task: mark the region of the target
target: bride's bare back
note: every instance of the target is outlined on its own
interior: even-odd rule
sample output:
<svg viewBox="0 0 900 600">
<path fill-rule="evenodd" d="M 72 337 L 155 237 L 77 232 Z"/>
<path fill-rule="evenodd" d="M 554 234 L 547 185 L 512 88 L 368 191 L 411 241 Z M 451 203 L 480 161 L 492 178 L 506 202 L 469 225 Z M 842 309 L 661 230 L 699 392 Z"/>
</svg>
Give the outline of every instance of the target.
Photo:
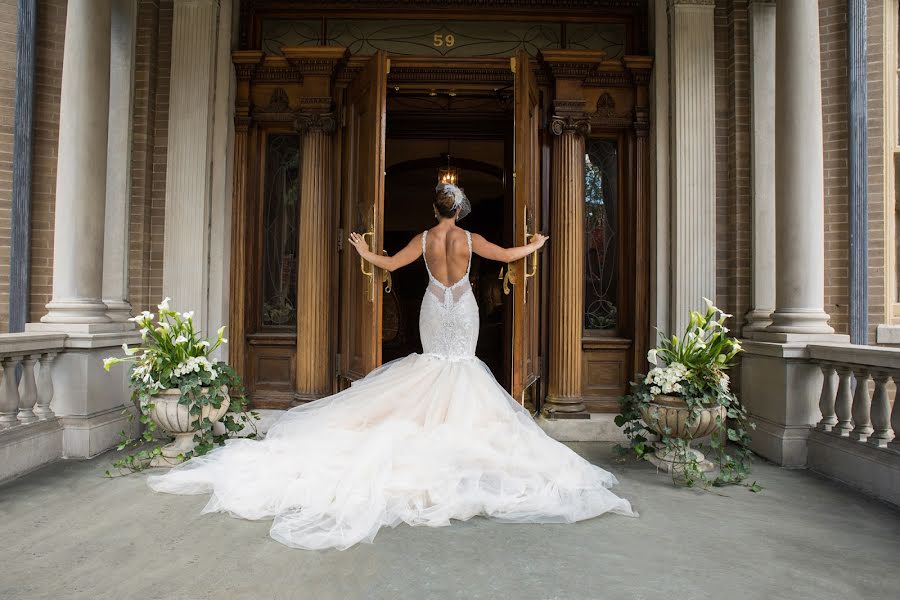
<svg viewBox="0 0 900 600">
<path fill-rule="evenodd" d="M 469 248 L 466 234 L 464 230 L 455 226 L 449 228 L 437 226 L 428 231 L 425 244 L 425 259 L 433 277 L 448 288 L 456 283 L 466 274 L 469 258 Z"/>
</svg>

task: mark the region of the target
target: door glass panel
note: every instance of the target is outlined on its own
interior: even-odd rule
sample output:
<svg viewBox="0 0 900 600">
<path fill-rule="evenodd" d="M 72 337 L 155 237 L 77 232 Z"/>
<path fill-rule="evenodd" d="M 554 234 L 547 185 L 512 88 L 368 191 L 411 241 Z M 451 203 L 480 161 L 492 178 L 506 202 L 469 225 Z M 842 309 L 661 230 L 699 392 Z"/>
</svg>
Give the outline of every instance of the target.
<svg viewBox="0 0 900 600">
<path fill-rule="evenodd" d="M 296 293 L 297 271 L 299 185 L 299 136 L 295 134 L 272 134 L 267 137 L 265 184 L 264 188 L 262 278 L 262 309 L 261 322 L 264 327 L 294 329 L 296 324 Z"/>
<path fill-rule="evenodd" d="M 615 330 L 617 326 L 618 308 L 617 303 L 619 230 L 618 225 L 617 144 L 615 140 L 596 139 L 588 141 L 585 159 L 585 179 L 584 226 L 586 248 L 584 266 L 584 328 L 588 330 Z"/>
</svg>

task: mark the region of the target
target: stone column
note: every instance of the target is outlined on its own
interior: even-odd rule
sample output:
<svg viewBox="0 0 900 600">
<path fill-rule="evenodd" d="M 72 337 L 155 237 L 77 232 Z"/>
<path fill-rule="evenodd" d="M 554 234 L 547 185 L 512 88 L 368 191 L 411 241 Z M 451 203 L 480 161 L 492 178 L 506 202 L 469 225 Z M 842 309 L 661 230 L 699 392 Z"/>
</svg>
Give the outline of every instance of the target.
<svg viewBox="0 0 900 600">
<path fill-rule="evenodd" d="M 671 161 L 671 213 L 672 233 L 671 282 L 673 295 L 670 330 L 679 333 L 687 323 L 689 310 L 703 308 L 703 297 L 715 300 L 716 286 L 715 270 L 716 248 L 716 197 L 715 174 L 714 0 L 669 0 L 670 42 L 670 102 L 672 110 Z"/>
<path fill-rule="evenodd" d="M 753 210 L 752 217 L 752 308 L 747 314 L 743 332 L 763 331 L 770 323 L 775 304 L 775 181 L 773 175 L 775 168 L 775 16 L 776 9 L 774 0 L 752 0 L 748 6 L 751 52 L 751 133 L 752 193 Z"/>
<path fill-rule="evenodd" d="M 298 270 L 297 303 L 297 342 L 295 396 L 298 401 L 308 401 L 327 395 L 331 392 L 333 377 L 330 348 L 331 330 L 330 318 L 331 290 L 329 274 L 332 270 L 331 263 L 334 256 L 333 227 L 331 217 L 333 211 L 332 176 L 332 136 L 335 130 L 335 120 L 330 112 L 304 112 L 297 115 L 295 122 L 297 128 L 302 134 L 302 147 L 300 176 L 299 256 L 301 266 Z"/>
<path fill-rule="evenodd" d="M 775 167 L 776 187 L 776 308 L 767 331 L 779 334 L 781 341 L 794 334 L 807 335 L 832 334 L 824 308 L 824 173 L 818 1 L 813 0 L 777 2 L 776 39 L 776 127 Z"/>
<path fill-rule="evenodd" d="M 549 309 L 548 391 L 544 409 L 555 415 L 562 413 L 586 413 L 582 398 L 582 336 L 584 316 L 584 221 L 583 217 L 585 136 L 590 132 L 590 122 L 584 113 L 584 103 L 564 102 L 557 101 L 551 125 L 552 138 L 551 159 L 550 238 L 553 242 L 550 267 L 552 292 Z"/>
<path fill-rule="evenodd" d="M 67 11 L 62 78 L 54 235 L 53 294 L 42 323 L 86 325 L 110 323 L 106 305 L 102 302 L 103 257 L 107 166 L 106 162 L 108 123 L 110 47 L 110 0 L 70 0 Z"/>
<path fill-rule="evenodd" d="M 848 68 L 849 90 L 848 108 L 849 116 L 849 161 L 849 264 L 849 331 L 852 344 L 868 344 L 868 157 L 867 108 L 868 101 L 867 52 L 867 0 L 849 0 L 848 5 Z"/>
<path fill-rule="evenodd" d="M 172 38 L 165 215 L 163 262 L 163 294 L 172 298 L 175 310 L 195 310 L 195 323 L 206 330 L 207 305 L 211 175 L 211 151 L 218 8 L 219 0 L 175 0 Z"/>
<path fill-rule="evenodd" d="M 131 166 L 133 90 L 137 12 L 137 0 L 112 0 L 109 131 L 107 151 L 106 202 L 102 297 L 108 308 L 107 314 L 111 320 L 125 322 L 131 315 L 131 306 L 128 300 L 128 237 L 131 188 Z"/>
</svg>

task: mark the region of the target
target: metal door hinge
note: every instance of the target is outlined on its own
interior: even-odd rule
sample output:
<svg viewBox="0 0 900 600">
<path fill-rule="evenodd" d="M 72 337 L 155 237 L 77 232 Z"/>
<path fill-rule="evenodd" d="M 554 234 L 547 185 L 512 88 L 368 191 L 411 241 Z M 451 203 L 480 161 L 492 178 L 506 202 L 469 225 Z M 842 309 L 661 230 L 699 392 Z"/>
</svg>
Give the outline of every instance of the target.
<svg viewBox="0 0 900 600">
<path fill-rule="evenodd" d="M 512 73 L 516 73 L 516 57 L 511 55 L 510 60 L 510 68 Z"/>
</svg>

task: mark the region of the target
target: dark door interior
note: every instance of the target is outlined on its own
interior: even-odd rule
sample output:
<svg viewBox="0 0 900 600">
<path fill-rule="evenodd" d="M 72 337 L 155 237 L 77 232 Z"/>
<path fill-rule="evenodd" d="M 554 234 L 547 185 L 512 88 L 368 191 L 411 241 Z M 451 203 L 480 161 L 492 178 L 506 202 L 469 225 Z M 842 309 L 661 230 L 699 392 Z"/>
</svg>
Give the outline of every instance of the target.
<svg viewBox="0 0 900 600">
<path fill-rule="evenodd" d="M 512 243 L 512 146 L 512 114 L 507 112 L 507 104 L 491 96 L 484 98 L 484 106 L 491 109 L 494 118 L 486 118 L 482 111 L 464 109 L 467 105 L 460 100 L 463 110 L 449 115 L 446 107 L 452 100 L 431 97 L 436 110 L 402 110 L 403 103 L 410 101 L 407 96 L 388 103 L 385 190 L 384 248 L 390 255 L 398 252 L 417 234 L 434 225 L 432 199 L 440 168 L 449 166 L 458 169 L 460 183 L 474 209 L 459 225 L 500 245 Z M 471 279 L 481 318 L 477 355 L 488 365 L 499 382 L 508 389 L 510 382 L 512 296 L 504 294 L 501 270 L 505 265 L 473 256 Z M 428 280 L 422 259 L 392 274 L 392 290 L 383 296 L 382 335 L 382 362 L 422 351 L 418 324 L 420 304 Z"/>
</svg>

